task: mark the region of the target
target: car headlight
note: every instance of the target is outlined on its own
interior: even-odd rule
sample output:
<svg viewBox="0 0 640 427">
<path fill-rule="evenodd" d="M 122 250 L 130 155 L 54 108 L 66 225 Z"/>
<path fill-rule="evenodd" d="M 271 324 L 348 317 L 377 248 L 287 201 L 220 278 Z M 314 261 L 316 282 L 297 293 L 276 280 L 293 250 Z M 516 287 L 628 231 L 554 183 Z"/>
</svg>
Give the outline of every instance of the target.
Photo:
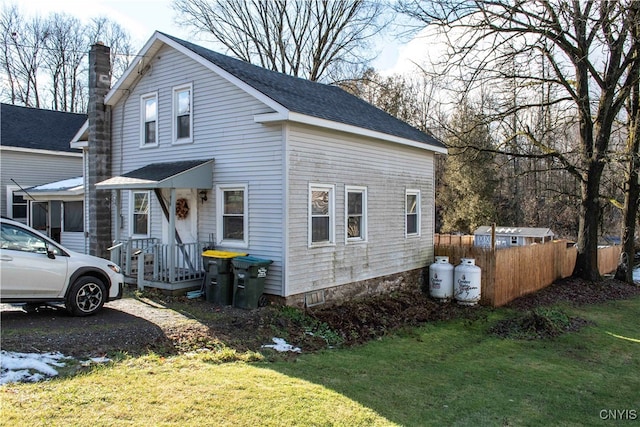
<svg viewBox="0 0 640 427">
<path fill-rule="evenodd" d="M 108 264 L 108 267 L 116 273 L 120 273 L 121 271 L 120 267 L 114 264 Z"/>
</svg>

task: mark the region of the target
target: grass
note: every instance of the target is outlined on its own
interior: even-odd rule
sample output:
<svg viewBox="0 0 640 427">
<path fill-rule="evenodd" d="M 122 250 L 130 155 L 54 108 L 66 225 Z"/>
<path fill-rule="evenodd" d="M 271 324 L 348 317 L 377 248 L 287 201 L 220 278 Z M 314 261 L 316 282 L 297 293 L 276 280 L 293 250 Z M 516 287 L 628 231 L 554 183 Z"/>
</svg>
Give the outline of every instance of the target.
<svg viewBox="0 0 640 427">
<path fill-rule="evenodd" d="M 205 352 L 167 358 L 151 355 L 138 358 L 123 358 L 117 362 L 74 377 L 62 378 L 39 384 L 14 384 L 0 388 L 2 408 L 0 425 L 94 426 L 163 425 L 279 426 L 462 425 L 556 425 L 571 426 L 616 424 L 605 416 L 617 410 L 629 422 L 640 417 L 640 335 L 637 328 L 640 298 L 635 299 L 579 308 L 564 306 L 561 311 L 595 322 L 579 331 L 548 340 L 501 339 L 486 333 L 496 322 L 515 314 L 505 309 L 491 311 L 472 322 L 461 320 L 430 324 L 419 328 L 413 328 L 354 349 L 331 350 L 299 357 L 296 361 L 222 363 Z"/>
</svg>

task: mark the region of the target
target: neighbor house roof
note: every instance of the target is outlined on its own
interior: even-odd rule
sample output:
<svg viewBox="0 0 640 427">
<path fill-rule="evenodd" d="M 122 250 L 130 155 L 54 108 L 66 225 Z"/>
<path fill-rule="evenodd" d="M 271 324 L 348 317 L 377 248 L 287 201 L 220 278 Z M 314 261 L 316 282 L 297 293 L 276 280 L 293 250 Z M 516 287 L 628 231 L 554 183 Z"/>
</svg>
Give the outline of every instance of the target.
<svg viewBox="0 0 640 427">
<path fill-rule="evenodd" d="M 434 137 L 413 127 L 338 87 L 315 82 L 273 71 L 218 53 L 200 46 L 157 31 L 138 55 L 142 58 L 138 64 L 129 68 L 107 96 L 105 102 L 110 103 L 116 102 L 129 86 L 135 82 L 139 74 L 135 70 L 146 66 L 160 47 L 159 43 L 170 45 L 190 56 L 224 76 L 229 80 L 264 101 L 277 112 L 273 115 L 265 114 L 255 120 L 266 122 L 288 120 L 356 133 L 430 149 L 439 152 L 446 152 L 445 146 Z"/>
<path fill-rule="evenodd" d="M 76 196 L 82 196 L 84 193 L 84 178 L 81 176 L 73 178 L 66 179 L 32 187 L 16 192 L 16 194 L 21 195 L 35 201 L 60 200 L 67 200 Z"/>
<path fill-rule="evenodd" d="M 87 114 L 81 114 L 17 106 L 2 103 L 0 107 L 0 144 L 4 147 L 16 147 L 27 149 L 58 151 L 78 153 L 76 149 L 70 148 L 70 141 L 87 120 Z"/>
<path fill-rule="evenodd" d="M 555 234 L 551 229 L 547 228 L 523 227 L 512 227 L 496 226 L 495 231 L 498 236 L 513 236 L 536 237 L 541 237 L 554 236 Z M 476 235 L 487 235 L 492 233 L 492 226 L 481 226 L 473 233 Z"/>
</svg>

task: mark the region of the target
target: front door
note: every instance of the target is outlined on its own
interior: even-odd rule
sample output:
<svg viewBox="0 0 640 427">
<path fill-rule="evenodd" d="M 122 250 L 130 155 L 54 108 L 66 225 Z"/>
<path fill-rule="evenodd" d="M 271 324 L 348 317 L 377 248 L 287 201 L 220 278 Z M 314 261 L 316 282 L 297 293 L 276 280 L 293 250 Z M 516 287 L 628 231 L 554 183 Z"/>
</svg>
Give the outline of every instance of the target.
<svg viewBox="0 0 640 427">
<path fill-rule="evenodd" d="M 176 198 L 177 202 L 175 207 L 176 217 L 175 223 L 176 231 L 183 243 L 194 243 L 198 241 L 197 226 L 197 191 L 194 189 L 176 189 Z M 163 221 L 163 243 L 169 243 L 171 238 L 175 236 L 174 232 L 169 230 L 169 219 L 165 217 Z M 163 191 L 163 198 L 169 206 L 170 195 L 169 190 Z"/>
</svg>

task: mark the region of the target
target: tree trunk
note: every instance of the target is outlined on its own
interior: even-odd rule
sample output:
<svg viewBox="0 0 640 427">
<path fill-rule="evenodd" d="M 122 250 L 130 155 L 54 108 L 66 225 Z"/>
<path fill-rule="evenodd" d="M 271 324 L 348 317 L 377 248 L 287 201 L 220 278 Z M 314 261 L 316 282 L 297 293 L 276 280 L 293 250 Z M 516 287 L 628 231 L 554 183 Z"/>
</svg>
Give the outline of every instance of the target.
<svg viewBox="0 0 640 427">
<path fill-rule="evenodd" d="M 599 188 L 603 165 L 596 162 L 590 162 L 588 171 L 585 178 L 581 184 L 581 199 L 578 238 L 578 253 L 574 270 L 572 275 L 591 281 L 596 281 L 600 279 L 600 274 L 598 268 L 598 254 L 597 250 L 598 242 L 598 228 L 600 212 Z"/>
<path fill-rule="evenodd" d="M 624 221 L 622 229 L 622 241 L 623 247 L 618 266 L 616 271 L 615 278 L 631 284 L 633 284 L 633 271 L 635 255 L 635 235 L 639 204 L 640 194 L 640 108 L 640 82 L 634 86 L 631 96 L 630 109 L 630 122 L 627 148 L 627 152 L 629 156 L 629 161 L 627 166 L 624 207 L 623 209 Z"/>
</svg>

